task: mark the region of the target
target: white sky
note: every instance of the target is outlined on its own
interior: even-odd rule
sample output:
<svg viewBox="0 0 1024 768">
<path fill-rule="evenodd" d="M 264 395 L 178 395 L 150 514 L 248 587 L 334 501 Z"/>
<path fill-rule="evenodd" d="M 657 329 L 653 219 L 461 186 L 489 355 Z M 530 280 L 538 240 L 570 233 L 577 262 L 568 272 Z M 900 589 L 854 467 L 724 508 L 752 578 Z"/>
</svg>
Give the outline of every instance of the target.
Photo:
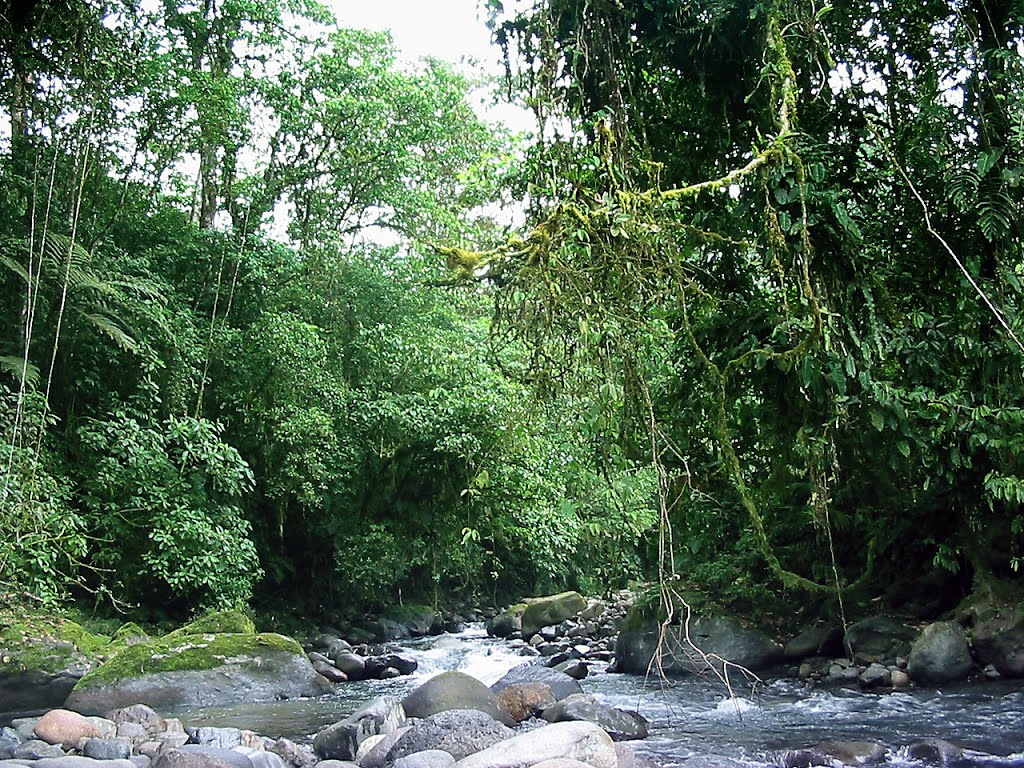
<svg viewBox="0 0 1024 768">
<path fill-rule="evenodd" d="M 389 30 L 402 57 L 412 61 L 427 56 L 445 60 L 458 65 L 459 70 L 471 75 L 485 73 L 498 77 L 504 74 L 500 48 L 491 44 L 491 33 L 486 26 L 482 0 L 326 0 L 338 19 L 339 26 L 377 30 Z M 530 132 L 536 127 L 533 118 L 525 109 L 506 104 L 481 106 L 481 114 L 489 121 L 506 125 L 514 132 Z"/>
</svg>

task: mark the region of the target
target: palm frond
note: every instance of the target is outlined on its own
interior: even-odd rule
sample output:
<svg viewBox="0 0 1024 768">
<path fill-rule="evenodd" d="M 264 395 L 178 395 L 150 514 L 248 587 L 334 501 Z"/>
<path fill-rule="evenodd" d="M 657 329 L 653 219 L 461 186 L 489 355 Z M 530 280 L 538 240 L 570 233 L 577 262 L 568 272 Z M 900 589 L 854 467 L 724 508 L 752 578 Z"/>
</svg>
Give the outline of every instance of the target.
<svg viewBox="0 0 1024 768">
<path fill-rule="evenodd" d="M 38 384 L 40 380 L 40 373 L 38 368 L 30 362 L 26 366 L 24 358 L 19 356 L 9 356 L 0 356 L 0 370 L 8 372 L 18 381 L 23 379 L 30 387 L 35 388 Z"/>
<path fill-rule="evenodd" d="M 133 353 L 138 350 L 138 343 L 115 319 L 104 313 L 79 311 L 80 316 L 109 338 L 122 349 Z"/>
</svg>

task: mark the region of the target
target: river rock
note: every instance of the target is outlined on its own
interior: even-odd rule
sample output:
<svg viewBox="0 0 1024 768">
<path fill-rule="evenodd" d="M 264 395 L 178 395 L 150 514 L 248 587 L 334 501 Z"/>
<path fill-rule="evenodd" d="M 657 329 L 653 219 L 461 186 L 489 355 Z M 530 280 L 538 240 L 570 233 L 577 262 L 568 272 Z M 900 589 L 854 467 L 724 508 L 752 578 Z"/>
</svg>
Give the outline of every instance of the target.
<svg viewBox="0 0 1024 768">
<path fill-rule="evenodd" d="M 406 710 L 398 700 L 390 697 L 381 697 L 368 703 L 344 719 L 320 731 L 314 739 L 313 744 L 314 751 L 323 759 L 351 760 L 355 758 L 361 742 L 370 736 L 390 733 L 405 724 Z"/>
<path fill-rule="evenodd" d="M 911 679 L 918 683 L 927 684 L 939 684 L 964 679 L 968 674 L 972 666 L 972 660 L 966 632 L 959 624 L 952 622 L 937 622 L 927 626 L 914 643 L 909 657 L 908 672 Z"/>
<path fill-rule="evenodd" d="M 538 715 L 543 710 L 557 701 L 549 684 L 541 682 L 515 683 L 503 688 L 497 695 L 501 705 L 517 723 Z"/>
<path fill-rule="evenodd" d="M 1024 605 L 1009 609 L 1004 609 L 994 616 L 978 622 L 973 629 L 971 635 L 976 656 L 983 665 L 990 665 L 1001 675 L 1016 677 L 1024 676 Z"/>
<path fill-rule="evenodd" d="M 292 639 L 276 634 L 197 634 L 177 633 L 128 647 L 81 679 L 68 698 L 66 706 L 86 714 L 97 714 L 135 703 L 142 703 L 154 707 L 211 706 L 234 703 L 268 701 L 318 695 L 329 689 L 329 684 L 314 669 L 300 646 Z"/>
<path fill-rule="evenodd" d="M 908 758 L 930 764 L 942 766 L 951 766 L 960 763 L 964 758 L 964 750 L 954 744 L 943 739 L 931 738 L 909 745 L 906 750 Z"/>
<path fill-rule="evenodd" d="M 287 765 L 297 768 L 312 768 L 319 760 L 310 746 L 298 744 L 288 738 L 279 738 L 268 749 L 283 759 Z"/>
<path fill-rule="evenodd" d="M 590 722 L 599 726 L 615 741 L 622 741 L 647 738 L 648 732 L 648 721 L 637 713 L 614 708 L 600 703 L 595 697 L 584 694 L 576 694 L 558 702 L 544 710 L 541 718 L 552 723 L 578 721 Z"/>
<path fill-rule="evenodd" d="M 447 768 L 455 762 L 455 758 L 448 752 L 440 749 L 423 750 L 398 759 L 393 763 L 392 768 Z"/>
<path fill-rule="evenodd" d="M 102 735 L 99 729 L 86 717 L 78 713 L 64 709 L 53 709 L 43 715 L 36 723 L 34 729 L 36 737 L 50 744 L 60 744 L 66 749 L 74 749 L 82 738 L 97 738 Z"/>
<path fill-rule="evenodd" d="M 110 719 L 118 726 L 129 723 L 141 725 L 148 734 L 152 735 L 167 730 L 167 724 L 163 717 L 150 707 L 142 704 L 137 704 L 117 709 L 109 714 Z"/>
<path fill-rule="evenodd" d="M 811 768 L 811 766 L 833 766 L 837 764 L 852 766 L 876 765 L 884 761 L 886 749 L 878 743 L 863 741 L 836 741 L 823 743 L 812 747 L 788 751 L 781 754 L 779 761 L 783 768 Z"/>
<path fill-rule="evenodd" d="M 867 618 L 848 627 L 845 638 L 847 646 L 856 654 L 872 657 L 877 660 L 894 658 L 908 653 L 912 642 L 917 634 L 914 629 L 887 616 L 876 616 Z"/>
<path fill-rule="evenodd" d="M 589 668 L 584 662 L 579 659 L 570 659 L 559 664 L 553 667 L 556 671 L 562 672 L 575 680 L 583 680 L 589 675 Z"/>
<path fill-rule="evenodd" d="M 52 744 L 46 741 L 39 739 L 31 739 L 20 744 L 14 749 L 13 759 L 18 760 L 38 760 L 44 758 L 59 757 L 63 756 L 64 751 L 60 744 Z"/>
<path fill-rule="evenodd" d="M 422 637 L 441 630 L 441 619 L 437 612 L 429 606 L 415 605 L 397 605 L 388 607 L 382 614 L 382 618 L 398 625 L 402 631 L 401 637 Z"/>
<path fill-rule="evenodd" d="M 869 665 L 858 677 L 858 682 L 862 688 L 887 687 L 892 683 L 891 671 L 886 667 L 876 662 Z"/>
<path fill-rule="evenodd" d="M 458 760 L 515 735 L 512 730 L 481 711 L 470 709 L 456 709 L 437 713 L 412 726 L 395 744 L 388 753 L 386 760 L 390 762 L 427 750 L 443 750 Z"/>
<path fill-rule="evenodd" d="M 397 741 L 409 730 L 411 726 L 403 726 L 388 734 L 368 737 L 360 746 L 356 756 L 357 763 L 363 768 L 385 768 L 387 754 Z M 368 749 L 363 748 L 368 744 L 372 744 Z"/>
<path fill-rule="evenodd" d="M 411 717 L 425 718 L 440 712 L 455 709 L 474 709 L 484 712 L 505 725 L 513 725 L 514 721 L 508 713 L 502 709 L 495 693 L 473 677 L 460 672 L 445 672 L 429 680 L 407 696 L 402 700 L 406 713 Z"/>
<path fill-rule="evenodd" d="M 335 666 L 346 675 L 350 679 L 355 681 L 363 678 L 366 661 L 361 657 L 350 651 L 338 651 L 331 658 Z"/>
<path fill-rule="evenodd" d="M 138 768 L 133 760 L 124 759 L 106 760 L 98 760 L 84 756 L 72 755 L 66 755 L 59 757 L 45 758 L 32 763 L 32 768 Z"/>
<path fill-rule="evenodd" d="M 486 626 L 488 634 L 495 637 L 507 637 L 522 631 L 522 615 L 526 608 L 526 604 L 517 604 L 498 614 L 488 621 Z"/>
<path fill-rule="evenodd" d="M 754 671 L 765 669 L 781 661 L 783 657 L 783 648 L 758 630 L 745 627 L 730 619 L 714 617 L 690 622 L 689 638 L 698 649 L 693 648 L 679 632 L 671 632 L 665 636 L 661 669 L 668 675 L 682 675 L 707 670 L 710 666 L 721 667 L 721 659 Z M 639 629 L 619 634 L 615 649 L 617 671 L 638 674 L 647 674 L 658 646 L 659 632 L 655 629 Z M 705 658 L 697 649 L 704 654 L 718 658 Z"/>
<path fill-rule="evenodd" d="M 529 682 L 542 682 L 549 686 L 556 700 L 560 700 L 575 694 L 583 693 L 580 683 L 562 672 L 534 663 L 526 663 L 513 668 L 491 686 L 491 690 L 497 693 L 512 685 Z"/>
<path fill-rule="evenodd" d="M 252 768 L 252 762 L 244 755 L 227 751 L 200 750 L 196 749 L 191 750 L 187 749 L 188 745 L 179 748 L 162 751 L 153 761 L 152 768 Z"/>
<path fill-rule="evenodd" d="M 240 729 L 228 727 L 201 727 L 195 729 L 191 734 L 191 739 L 195 744 L 225 749 L 229 749 L 242 745 L 242 733 Z"/>
<path fill-rule="evenodd" d="M 16 749 L 23 741 L 13 729 L 5 728 L 0 731 L 0 760 L 8 760 L 13 758 Z"/>
<path fill-rule="evenodd" d="M 544 627 L 558 623 L 575 615 L 587 607 L 586 601 L 578 592 L 571 591 L 534 599 L 528 602 L 525 610 L 522 615 L 521 628 L 524 635 L 530 635 Z"/>
<path fill-rule="evenodd" d="M 99 760 L 127 759 L 131 756 L 132 746 L 132 741 L 126 738 L 116 738 L 91 738 L 86 740 L 81 750 L 82 754 L 87 757 Z"/>
<path fill-rule="evenodd" d="M 464 758 L 454 764 L 460 768 L 522 768 L 535 765 L 546 760 L 565 758 L 582 761 L 592 768 L 617 768 L 618 759 L 612 739 L 598 726 L 585 722 L 564 722 L 544 726 L 505 740 L 486 749 Z"/>
<path fill-rule="evenodd" d="M 349 681 L 348 675 L 328 661 L 317 659 L 313 659 L 313 654 L 309 655 L 315 671 L 331 683 L 341 683 Z"/>
<path fill-rule="evenodd" d="M 787 643 L 784 648 L 785 659 L 796 661 L 815 656 L 830 657 L 837 657 L 845 655 L 845 651 L 843 647 L 843 631 L 841 627 L 833 625 L 824 625 L 811 628 L 801 633 Z"/>
</svg>

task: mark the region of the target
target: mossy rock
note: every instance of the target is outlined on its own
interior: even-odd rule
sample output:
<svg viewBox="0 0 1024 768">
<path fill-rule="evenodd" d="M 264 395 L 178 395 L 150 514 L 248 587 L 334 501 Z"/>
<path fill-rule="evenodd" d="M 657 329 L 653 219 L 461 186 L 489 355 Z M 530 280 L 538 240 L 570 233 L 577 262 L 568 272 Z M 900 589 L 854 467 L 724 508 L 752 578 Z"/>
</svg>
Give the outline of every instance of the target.
<svg viewBox="0 0 1024 768">
<path fill-rule="evenodd" d="M 556 624 L 575 615 L 586 608 L 586 600 L 577 592 L 570 591 L 529 600 L 521 619 L 523 636 L 528 636 L 545 626 Z"/>
<path fill-rule="evenodd" d="M 329 687 L 314 670 L 299 644 L 291 638 L 271 633 L 185 633 L 183 628 L 166 636 L 126 647 L 115 656 L 83 677 L 68 697 L 66 706 L 86 714 L 98 714 L 135 703 L 144 703 L 157 709 L 182 706 L 210 706 L 248 701 L 264 701 L 319 695 Z"/>
<path fill-rule="evenodd" d="M 148 640 L 149 636 L 143 629 L 133 622 L 127 622 L 119 627 L 113 634 L 112 639 L 113 644 L 123 645 L 127 644 L 132 640 Z"/>
<path fill-rule="evenodd" d="M 26 615 L 8 624 L 0 634 L 0 710 L 13 711 L 59 707 L 80 678 L 99 662 L 102 653 L 109 649 L 110 638 L 102 635 L 93 635 L 75 622 L 51 617 Z"/>
<path fill-rule="evenodd" d="M 167 637 L 177 637 L 200 634 L 221 634 L 225 633 L 253 635 L 257 632 L 251 619 L 241 612 L 236 610 L 227 610 L 207 613 L 178 629 L 168 634 Z"/>
<path fill-rule="evenodd" d="M 394 605 L 385 609 L 381 618 L 398 625 L 404 629 L 403 636 L 424 636 L 430 634 L 439 621 L 438 613 L 432 607 L 421 605 Z"/>
</svg>

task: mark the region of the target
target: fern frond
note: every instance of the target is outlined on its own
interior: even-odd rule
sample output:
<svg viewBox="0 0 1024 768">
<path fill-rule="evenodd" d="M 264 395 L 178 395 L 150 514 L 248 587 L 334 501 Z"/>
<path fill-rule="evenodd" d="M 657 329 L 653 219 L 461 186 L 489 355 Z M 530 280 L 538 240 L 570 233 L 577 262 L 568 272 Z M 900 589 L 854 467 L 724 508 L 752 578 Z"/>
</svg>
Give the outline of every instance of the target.
<svg viewBox="0 0 1024 768">
<path fill-rule="evenodd" d="M 14 376 L 15 380 L 19 381 L 23 378 L 30 387 L 35 388 L 38 384 L 40 380 L 40 376 L 39 369 L 30 362 L 26 367 L 24 358 L 19 356 L 0 356 L 0 370 L 6 371 Z"/>
<path fill-rule="evenodd" d="M 80 311 L 78 314 L 98 330 L 109 338 L 122 349 L 133 353 L 138 350 L 138 343 L 113 317 L 97 312 L 86 312 Z"/>
</svg>

